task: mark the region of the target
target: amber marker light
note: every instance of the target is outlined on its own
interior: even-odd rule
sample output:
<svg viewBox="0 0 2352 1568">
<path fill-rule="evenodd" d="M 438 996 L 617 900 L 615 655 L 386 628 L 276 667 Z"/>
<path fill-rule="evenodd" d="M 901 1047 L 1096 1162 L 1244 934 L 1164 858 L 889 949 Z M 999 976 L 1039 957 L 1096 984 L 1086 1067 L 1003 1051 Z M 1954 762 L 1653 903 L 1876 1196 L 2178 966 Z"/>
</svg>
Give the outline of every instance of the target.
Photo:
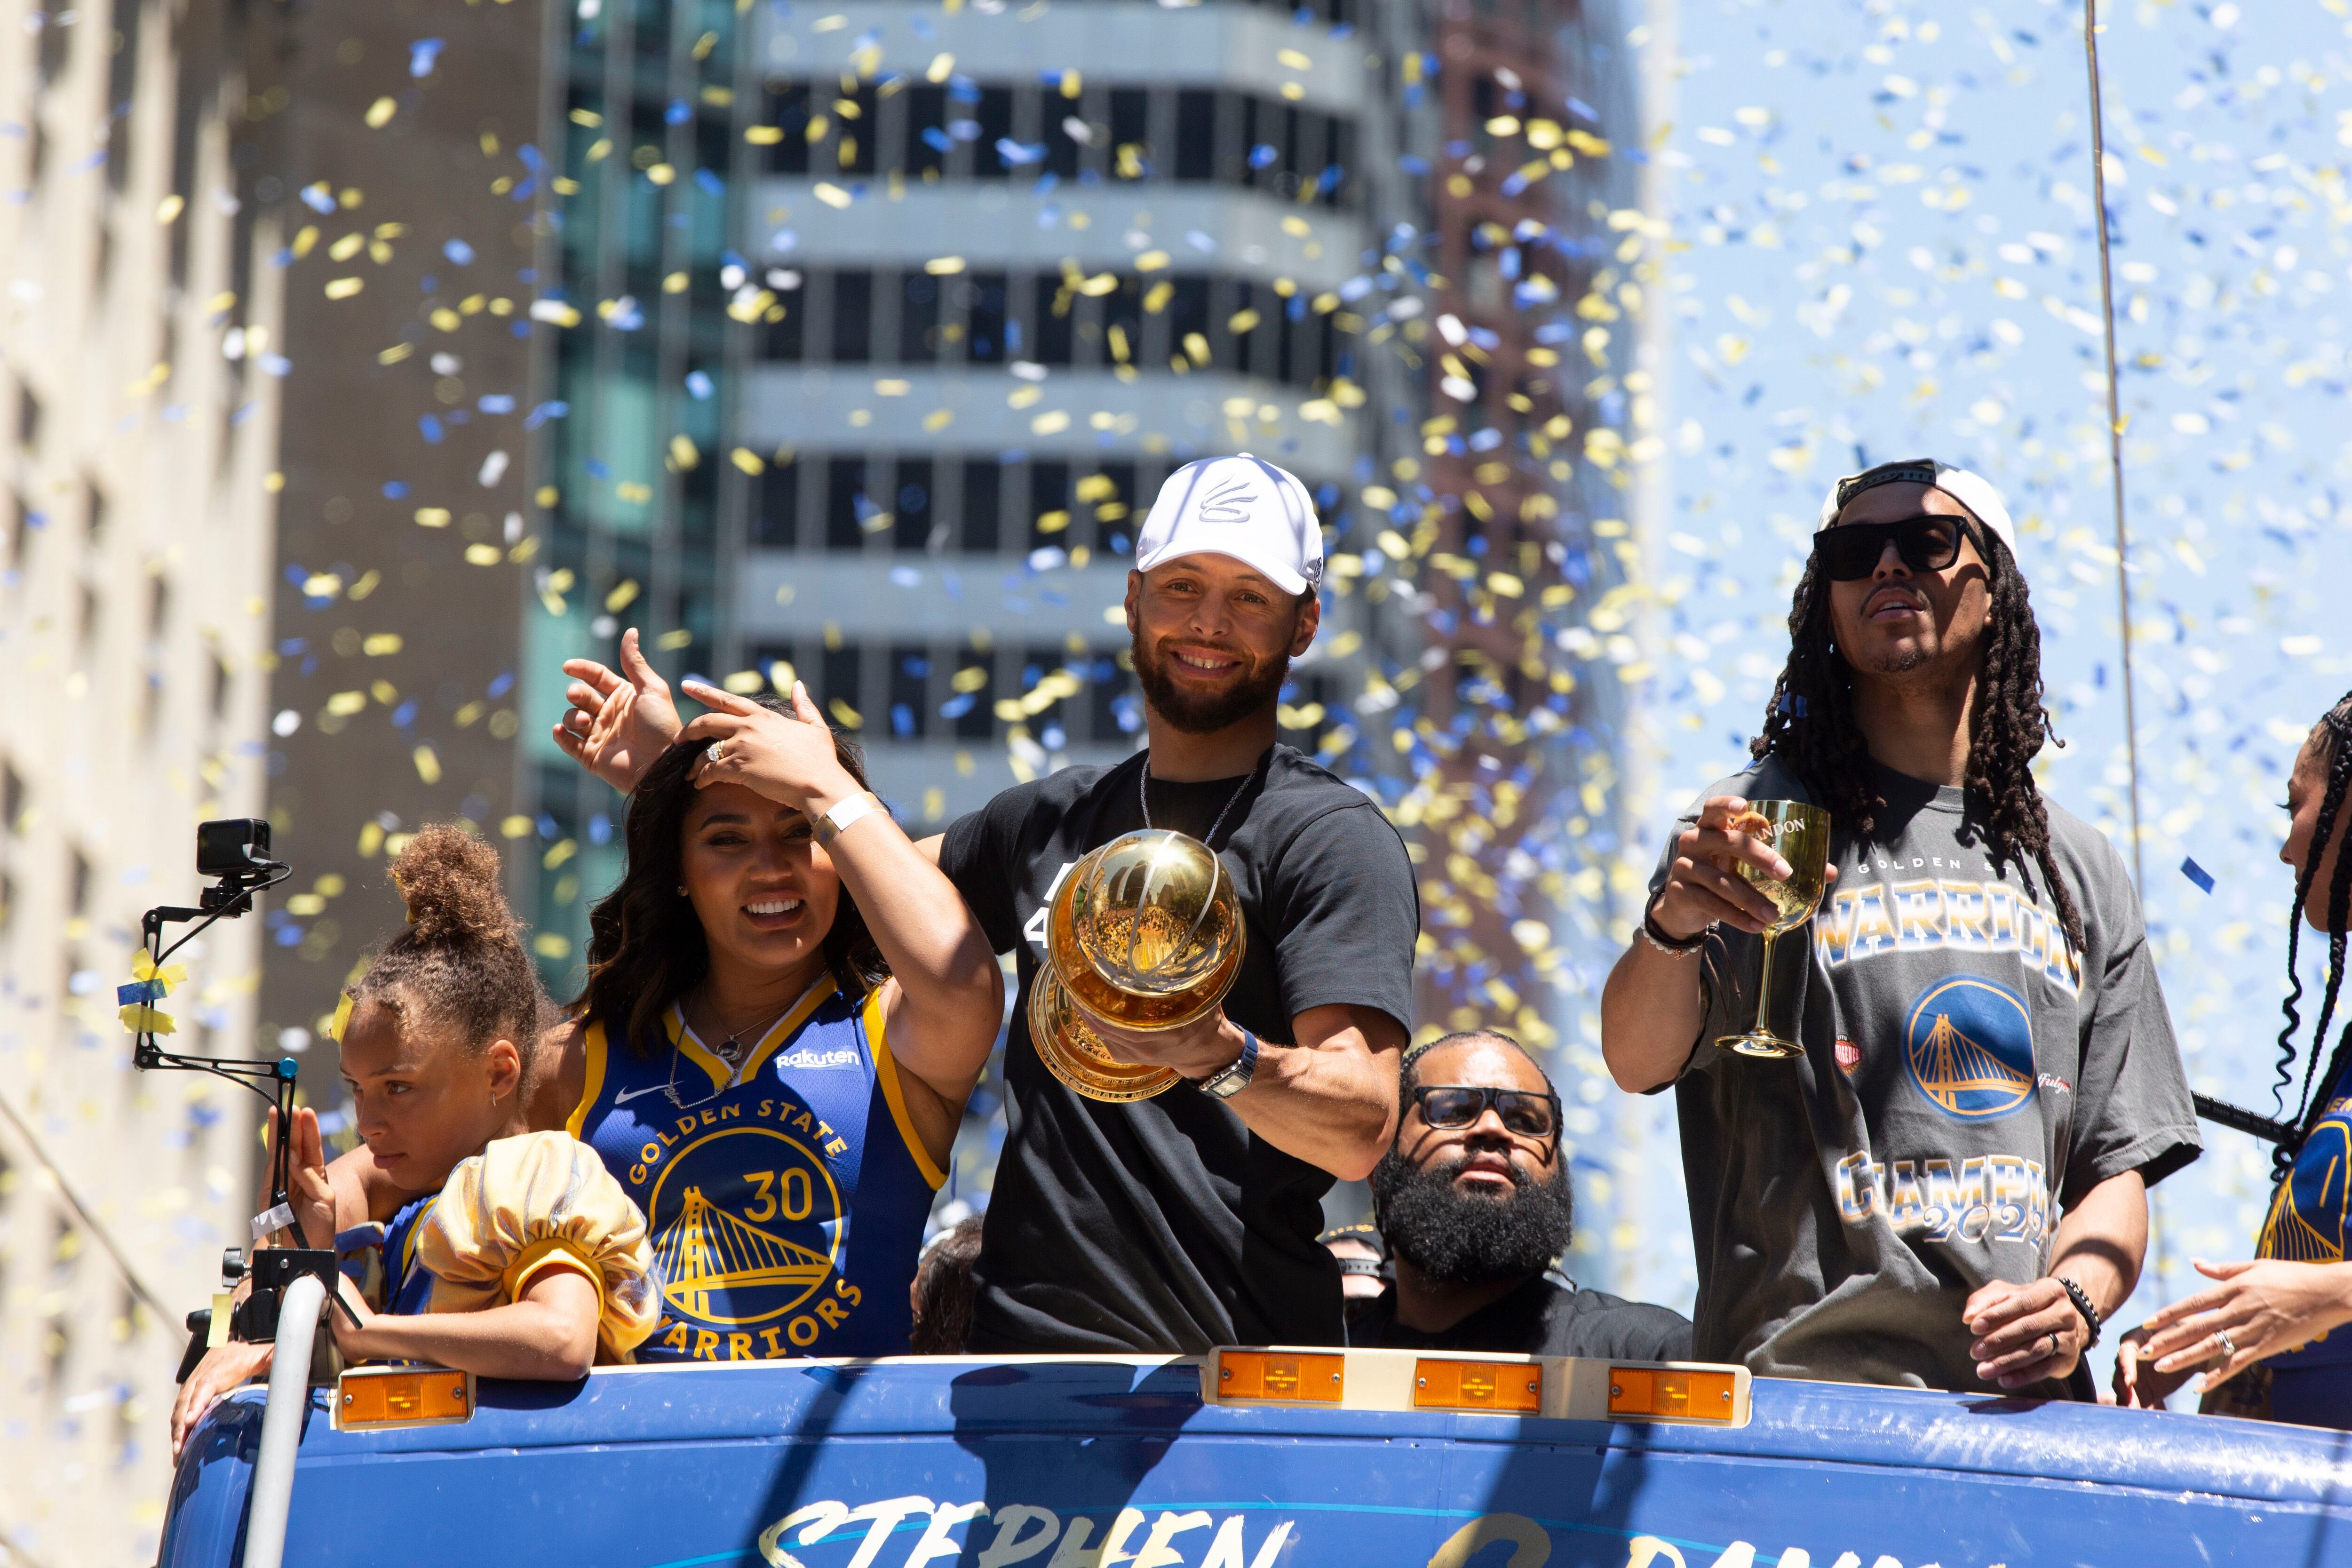
<svg viewBox="0 0 2352 1568">
<path fill-rule="evenodd" d="M 1543 1391 L 1543 1365 L 1538 1362 L 1507 1363 L 1423 1358 L 1415 1363 L 1413 1405 L 1417 1408 L 1533 1414 L 1540 1409 Z"/>
<path fill-rule="evenodd" d="M 336 1428 L 342 1431 L 387 1429 L 412 1426 L 461 1423 L 469 1419 L 475 1405 L 473 1378 L 467 1373 L 448 1369 L 359 1368 L 345 1371 L 340 1378 L 334 1409 Z"/>
<path fill-rule="evenodd" d="M 1253 1402 L 1340 1405 L 1345 1389 L 1343 1355 L 1224 1349 L 1219 1353 L 1217 1394 L 1220 1402 Z"/>
<path fill-rule="evenodd" d="M 1736 1377 L 1730 1372 L 1611 1366 L 1608 1407 L 1610 1415 L 1678 1419 L 1732 1425 L 1736 1415 Z"/>
</svg>

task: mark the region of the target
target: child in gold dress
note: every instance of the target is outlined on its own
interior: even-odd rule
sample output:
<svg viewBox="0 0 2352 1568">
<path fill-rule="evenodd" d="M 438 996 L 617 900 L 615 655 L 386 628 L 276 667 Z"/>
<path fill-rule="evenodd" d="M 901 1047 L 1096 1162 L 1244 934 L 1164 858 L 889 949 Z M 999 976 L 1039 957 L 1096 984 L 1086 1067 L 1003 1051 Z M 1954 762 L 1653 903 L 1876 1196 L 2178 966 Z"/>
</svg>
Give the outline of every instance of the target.
<svg viewBox="0 0 2352 1568">
<path fill-rule="evenodd" d="M 356 1123 L 373 1157 L 373 1191 L 339 1194 L 330 1176 L 314 1111 L 298 1110 L 292 1132 L 293 1202 L 308 1244 L 352 1253 L 359 1226 L 337 1234 L 337 1215 L 389 1223 L 383 1238 L 383 1304 L 373 1307 L 348 1280 L 341 1292 L 360 1321 L 329 1313 L 345 1359 L 415 1361 L 501 1377 L 572 1379 L 597 1363 L 625 1363 L 657 1322 L 659 1295 L 643 1216 L 593 1151 L 564 1132 L 529 1131 L 520 1092 L 548 1005 L 500 889 L 498 855 L 478 837 L 448 826 L 419 832 L 392 868 L 410 921 L 344 995 L 338 1035 Z"/>
</svg>

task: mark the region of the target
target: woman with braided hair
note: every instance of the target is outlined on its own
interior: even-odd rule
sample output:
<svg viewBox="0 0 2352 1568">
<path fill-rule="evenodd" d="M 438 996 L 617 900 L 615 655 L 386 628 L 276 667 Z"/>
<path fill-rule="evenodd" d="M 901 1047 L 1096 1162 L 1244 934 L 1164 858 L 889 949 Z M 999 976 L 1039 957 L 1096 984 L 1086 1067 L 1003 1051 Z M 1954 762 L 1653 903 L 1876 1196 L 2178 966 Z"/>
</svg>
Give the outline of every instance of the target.
<svg viewBox="0 0 2352 1568">
<path fill-rule="evenodd" d="M 2352 855 L 2343 852 L 2352 831 L 2352 693 L 2346 694 L 2316 722 L 2297 756 L 2288 791 L 2289 832 L 2279 857 L 2296 872 L 2290 925 L 2285 1024 L 2279 1037 L 2278 1097 L 2295 1092 L 2294 1141 L 2276 1150 L 2276 1189 L 2252 1261 L 2194 1264 L 2217 1285 L 2165 1308 L 2124 1338 L 2114 1375 L 2118 1402 L 2157 1406 L 2200 1369 L 2205 1410 L 2352 1430 L 2352 1333 L 2338 1332 L 2352 1321 L 2352 1262 L 2347 1262 L 2347 1176 L 2352 1173 L 2352 1022 L 2328 1048 L 2346 973 L 2347 930 L 2352 930 Z M 2305 923 L 2328 936 L 2328 964 L 2319 1013 L 2298 1084 L 2294 1073 L 2303 988 L 2296 964 Z"/>
<path fill-rule="evenodd" d="M 1612 971 L 1603 998 L 1603 1053 L 1619 1085 L 1638 1093 L 1675 1088 L 1699 1277 L 1693 1352 L 1703 1360 L 1744 1360 L 1758 1374 L 2093 1396 L 2081 1357 L 2135 1286 L 2147 1239 L 2146 1186 L 2197 1156 L 2193 1110 L 2131 881 L 2107 839 L 2041 794 L 2031 767 L 2052 731 L 2042 700 L 2039 638 L 2009 516 L 1997 489 L 1976 474 L 1924 459 L 1883 465 L 1838 481 L 1825 500 L 1790 616 L 1791 648 L 1747 769 L 1704 792 L 1663 855 L 1640 933 Z M 1778 910 L 1738 869 L 1782 879 L 1790 870 L 1748 809 L 1754 799 L 1808 801 L 1831 814 L 1830 891 L 1810 925 L 1775 944 L 1771 1020 L 1757 1019 L 1763 933 Z M 1790 1060 L 1717 1048 L 1760 1021 L 1801 1048 Z"/>
</svg>

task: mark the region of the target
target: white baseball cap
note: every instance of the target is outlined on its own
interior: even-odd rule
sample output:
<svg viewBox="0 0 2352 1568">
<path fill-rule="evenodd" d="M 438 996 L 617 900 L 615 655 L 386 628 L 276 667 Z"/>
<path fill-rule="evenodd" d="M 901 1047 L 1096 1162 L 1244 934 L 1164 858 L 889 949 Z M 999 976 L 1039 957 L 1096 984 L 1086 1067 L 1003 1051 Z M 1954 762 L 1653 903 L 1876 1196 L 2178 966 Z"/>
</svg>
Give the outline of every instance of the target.
<svg viewBox="0 0 2352 1568">
<path fill-rule="evenodd" d="M 2018 549 L 2014 528 L 2001 494 L 1990 482 L 1973 472 L 1929 458 L 1887 463 L 1837 479 L 1822 500 L 1816 532 L 1833 526 L 1843 507 L 1863 492 L 1886 483 L 1910 482 L 1942 490 L 1967 508 L 1976 520 L 1999 538 L 2015 560 Z"/>
<path fill-rule="evenodd" d="M 1196 460 L 1174 471 L 1162 485 L 1140 530 L 1137 543 L 1136 569 L 1146 572 L 1164 562 L 1203 552 L 1223 554 L 1257 570 L 1285 592 L 1297 595 L 1316 589 L 1323 574 L 1323 545 L 1319 521 L 1311 496 L 1298 479 L 1278 466 L 1245 454 Z"/>
</svg>

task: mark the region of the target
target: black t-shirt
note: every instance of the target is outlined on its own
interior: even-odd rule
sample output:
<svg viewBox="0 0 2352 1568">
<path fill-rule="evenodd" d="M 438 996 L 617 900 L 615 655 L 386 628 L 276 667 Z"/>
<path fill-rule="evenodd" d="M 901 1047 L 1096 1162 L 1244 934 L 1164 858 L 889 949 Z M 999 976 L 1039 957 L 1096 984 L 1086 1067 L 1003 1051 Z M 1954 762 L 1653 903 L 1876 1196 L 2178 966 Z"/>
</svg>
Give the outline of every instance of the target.
<svg viewBox="0 0 2352 1568">
<path fill-rule="evenodd" d="M 1688 1320 L 1669 1309 L 1579 1288 L 1560 1276 L 1544 1273 L 1443 1331 L 1424 1332 L 1397 1323 L 1393 1289 L 1367 1308 L 1351 1326 L 1351 1342 L 1382 1348 L 1496 1352 L 1644 1361 L 1689 1360 L 1693 1330 Z"/>
<path fill-rule="evenodd" d="M 1027 1033 L 1027 998 L 1043 958 L 1045 912 L 1060 880 L 1085 853 L 1143 825 L 1138 793 L 1146 761 L 1142 753 L 1111 768 L 1070 768 L 1006 792 L 948 828 L 940 860 L 998 952 L 1017 951 L 1020 988 L 1006 1049 L 1007 1125 L 976 1268 L 974 1350 L 1199 1352 L 1219 1344 L 1341 1343 L 1341 1296 L 1335 1262 L 1316 1239 L 1331 1175 L 1251 1134 L 1234 1110 L 1186 1082 L 1145 1101 L 1095 1102 L 1066 1088 L 1039 1059 Z M 1150 782 L 1152 825 L 1202 837 L 1231 801 L 1213 844 L 1234 879 L 1247 925 L 1244 963 L 1223 1004 L 1226 1016 L 1268 1042 L 1293 1043 L 1293 1017 L 1312 1007 L 1343 1003 L 1380 1010 L 1408 1028 L 1419 905 L 1410 861 L 1399 834 L 1369 797 L 1288 747 L 1277 745 L 1246 778 L 1199 783 Z"/>
</svg>

